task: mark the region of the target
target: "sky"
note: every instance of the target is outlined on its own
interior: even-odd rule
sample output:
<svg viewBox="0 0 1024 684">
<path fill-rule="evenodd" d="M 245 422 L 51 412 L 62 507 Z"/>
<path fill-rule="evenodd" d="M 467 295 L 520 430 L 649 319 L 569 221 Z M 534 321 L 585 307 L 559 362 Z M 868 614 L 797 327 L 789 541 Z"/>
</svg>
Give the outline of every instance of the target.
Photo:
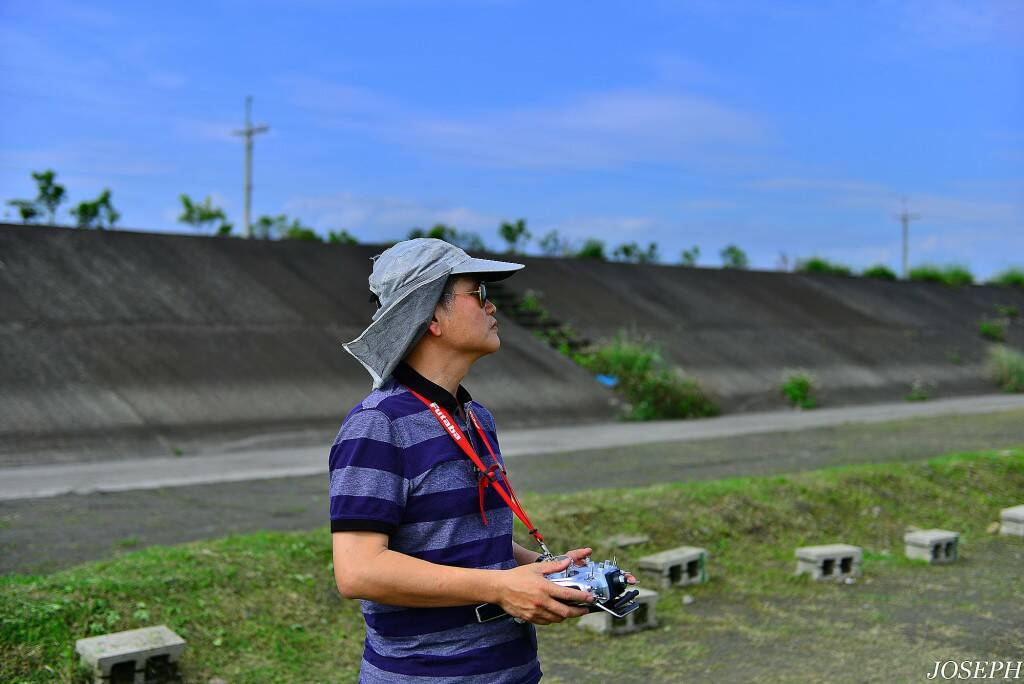
<svg viewBox="0 0 1024 684">
<path fill-rule="evenodd" d="M 122 229 L 193 232 L 178 222 L 180 193 L 213 199 L 237 226 L 243 222 L 243 142 L 231 133 L 243 125 L 245 96 L 253 96 L 253 120 L 271 128 L 255 139 L 253 215 L 285 213 L 322 232 L 344 228 L 364 242 L 395 240 L 440 221 L 477 234 L 496 249 L 500 221 L 524 218 L 535 237 L 554 230 L 577 243 L 594 236 L 610 244 L 657 242 L 663 262 L 678 262 L 682 249 L 700 247 L 700 265 L 720 266 L 719 250 L 731 243 L 743 249 L 756 269 L 817 255 L 860 269 L 879 262 L 899 271 L 901 258 L 900 213 L 904 207 L 921 217 L 910 225 L 910 263 L 966 264 L 979 279 L 1024 262 L 1024 2 L 982 0 L 743 2 L 523 2 L 496 0 L 318 0 L 160 3 L 3 0 L 0 14 L 0 200 L 35 196 L 31 171 L 53 168 L 70 195 L 57 221 L 71 223 L 67 208 L 110 187 Z"/>
</svg>

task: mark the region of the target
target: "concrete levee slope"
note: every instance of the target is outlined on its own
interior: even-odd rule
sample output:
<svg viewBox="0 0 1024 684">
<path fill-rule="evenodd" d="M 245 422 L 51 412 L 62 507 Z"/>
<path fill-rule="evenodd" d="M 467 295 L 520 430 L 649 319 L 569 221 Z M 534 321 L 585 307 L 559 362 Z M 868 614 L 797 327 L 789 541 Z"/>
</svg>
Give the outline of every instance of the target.
<svg viewBox="0 0 1024 684">
<path fill-rule="evenodd" d="M 984 285 L 953 287 L 927 282 L 886 281 L 859 277 L 612 263 L 578 259 L 525 258 L 528 267 L 508 286 L 520 293 L 530 288 L 541 294 L 541 302 L 556 319 L 569 323 L 591 340 L 609 339 L 625 328 L 647 335 L 660 345 L 665 358 L 699 380 L 727 411 L 777 408 L 787 405 L 779 390 L 784 370 L 806 367 L 820 379 L 822 403 L 829 405 L 904 399 L 916 379 L 925 385 L 933 397 L 998 392 L 984 376 L 984 360 L 991 343 L 979 334 L 979 320 L 997 317 L 997 306 L 1014 306 L 1024 315 L 1024 289 Z M 1018 318 L 1007 326 L 1007 343 L 1024 350 L 1024 319 Z"/>
<path fill-rule="evenodd" d="M 0 225 L 0 381 L 3 408 L 0 412 L 0 452 L 80 450 L 161 449 L 166 453 L 204 434 L 226 438 L 288 430 L 336 428 L 344 414 L 371 388 L 368 374 L 339 344 L 357 336 L 372 316 L 366 281 L 375 247 L 256 241 L 114 231 L 92 231 Z M 465 385 L 508 426 L 609 420 L 613 417 L 612 397 L 584 371 L 499 315 L 502 350 L 477 366 Z"/>
</svg>

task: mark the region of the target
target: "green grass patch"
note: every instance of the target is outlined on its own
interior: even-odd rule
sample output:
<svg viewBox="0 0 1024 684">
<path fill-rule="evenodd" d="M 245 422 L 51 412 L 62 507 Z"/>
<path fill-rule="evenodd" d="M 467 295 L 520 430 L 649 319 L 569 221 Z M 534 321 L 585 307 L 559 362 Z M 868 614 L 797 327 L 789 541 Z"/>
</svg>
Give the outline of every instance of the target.
<svg viewBox="0 0 1024 684">
<path fill-rule="evenodd" d="M 993 345 L 989 350 L 986 364 L 987 376 L 1005 392 L 1024 392 L 1024 353 L 1004 345 Z"/>
<path fill-rule="evenodd" d="M 888 267 L 882 264 L 876 264 L 865 269 L 861 274 L 865 277 L 886 280 L 895 281 L 897 278 L 896 274 Z"/>
<path fill-rule="evenodd" d="M 818 405 L 818 401 L 813 395 L 818 388 L 818 382 L 815 376 L 811 372 L 803 370 L 785 372 L 780 387 L 781 394 L 789 401 L 792 406 L 803 409 L 812 409 Z"/>
<path fill-rule="evenodd" d="M 82 681 L 73 647 L 78 637 L 165 623 L 190 642 L 181 666 L 187 682 L 219 677 L 232 682 L 355 681 L 362 648 L 363 624 L 357 602 L 341 599 L 334 586 L 329 533 L 326 527 L 309 532 L 252 534 L 167 548 L 153 547 L 46 576 L 0 577 L 0 682 Z M 907 525 L 959 530 L 964 545 L 981 538 L 1000 508 L 1017 504 L 1024 487 L 1024 447 L 1009 450 L 954 455 L 925 462 L 851 467 L 786 476 L 747 478 L 557 495 L 526 495 L 523 501 L 555 551 L 590 544 L 601 558 L 617 553 L 621 566 L 636 569 L 639 556 L 681 544 L 704 546 L 712 553 L 711 582 L 686 591 L 705 602 L 802 600 L 842 591 L 840 587 L 815 586 L 792 576 L 794 547 L 842 540 L 865 548 L 864 573 L 884 566 L 922 572 L 902 559 L 902 536 Z M 585 649 L 584 672 L 624 675 L 633 666 L 652 667 L 705 657 L 707 648 L 698 634 L 668 640 L 662 630 L 639 634 L 624 648 L 609 648 L 602 637 L 581 633 L 572 622 L 540 630 L 542 644 L 561 654 Z M 658 618 L 669 630 L 699 627 L 682 607 L 680 590 L 664 591 Z M 647 534 L 652 542 L 620 552 L 601 546 L 601 539 L 622 531 Z M 793 626 L 771 627 L 756 616 L 736 626 L 747 637 L 778 638 Z M 517 541 L 529 546 L 527 535 L 517 526 Z"/>
<path fill-rule="evenodd" d="M 1024 288 L 1024 268 L 1016 267 L 1012 267 L 995 275 L 989 282 L 993 284 L 1009 287 L 1015 287 Z"/>
<path fill-rule="evenodd" d="M 959 265 L 938 266 L 933 264 L 924 264 L 910 269 L 908 276 L 910 280 L 940 283 L 954 287 L 972 284 L 975 278 L 967 267 Z"/>
<path fill-rule="evenodd" d="M 594 373 L 614 376 L 618 381 L 617 389 L 625 395 L 629 403 L 626 416 L 630 420 L 646 420 L 703 417 L 717 415 L 720 409 L 706 396 L 696 380 L 687 377 L 664 361 L 658 346 L 646 337 L 629 334 L 623 331 L 611 340 L 588 351 L 573 354 L 572 359 Z"/>
<path fill-rule="evenodd" d="M 836 275 L 852 275 L 852 269 L 847 265 L 832 262 L 822 257 L 814 256 L 813 257 L 797 260 L 794 271 L 804 273 L 812 273 Z"/>
</svg>

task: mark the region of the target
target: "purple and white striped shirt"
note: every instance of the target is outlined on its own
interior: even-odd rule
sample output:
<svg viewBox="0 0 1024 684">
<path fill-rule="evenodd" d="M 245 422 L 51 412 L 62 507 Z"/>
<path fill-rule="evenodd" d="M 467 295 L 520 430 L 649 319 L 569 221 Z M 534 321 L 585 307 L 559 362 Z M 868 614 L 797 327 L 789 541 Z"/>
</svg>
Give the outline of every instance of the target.
<svg viewBox="0 0 1024 684">
<path fill-rule="evenodd" d="M 481 455 L 487 453 L 478 436 L 457 414 L 456 403 L 473 409 L 501 461 L 493 416 L 460 386 L 457 398 L 402 363 L 391 378 L 348 413 L 330 453 L 330 512 L 332 532 L 367 530 L 389 534 L 389 549 L 434 563 L 468 568 L 505 569 L 516 567 L 512 549 L 513 514 L 491 487 L 486 490 L 487 526 L 481 520 L 475 468 L 425 405 L 408 391 L 408 386 L 447 409 Z M 531 684 L 541 679 L 534 625 L 515 623 L 510 617 L 479 624 L 472 605 L 440 608 L 409 608 L 362 600 L 366 629 L 360 681 L 369 683 L 420 682 L 424 684 L 474 683 L 499 684 Z"/>
</svg>

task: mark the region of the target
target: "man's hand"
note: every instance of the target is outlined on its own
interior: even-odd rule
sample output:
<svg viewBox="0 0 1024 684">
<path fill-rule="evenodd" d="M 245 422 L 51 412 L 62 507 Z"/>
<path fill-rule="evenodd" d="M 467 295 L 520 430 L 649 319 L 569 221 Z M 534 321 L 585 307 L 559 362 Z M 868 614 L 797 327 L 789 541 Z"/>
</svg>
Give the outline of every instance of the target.
<svg viewBox="0 0 1024 684">
<path fill-rule="evenodd" d="M 546 579 L 544 575 L 565 570 L 573 560 L 579 563 L 587 554 L 581 556 L 529 564 L 501 572 L 505 573 L 499 604 L 505 612 L 512 616 L 535 624 L 544 625 L 560 622 L 565 619 L 579 617 L 589 612 L 586 607 L 566 605 L 573 602 L 593 602 L 593 594 L 560 586 Z M 579 553 L 587 549 L 579 549 L 572 553 Z"/>
</svg>

